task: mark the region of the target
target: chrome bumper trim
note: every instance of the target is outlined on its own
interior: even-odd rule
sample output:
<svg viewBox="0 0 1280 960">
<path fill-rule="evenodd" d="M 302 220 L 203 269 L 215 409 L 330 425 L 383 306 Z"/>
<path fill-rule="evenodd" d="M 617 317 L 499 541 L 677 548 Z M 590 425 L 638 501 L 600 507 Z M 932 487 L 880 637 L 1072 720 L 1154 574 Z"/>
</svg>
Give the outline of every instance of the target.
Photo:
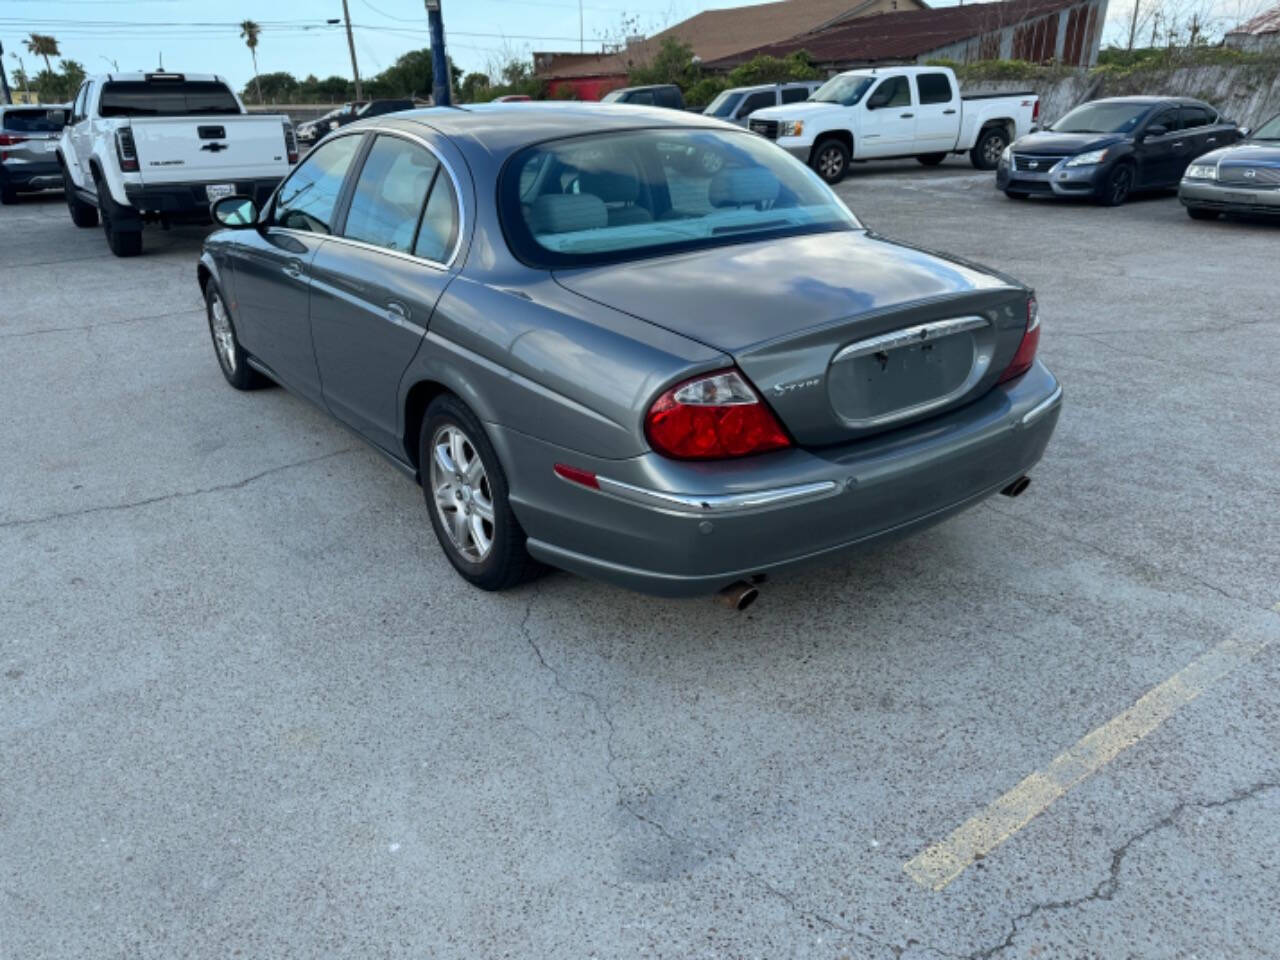
<svg viewBox="0 0 1280 960">
<path fill-rule="evenodd" d="M 1045 414 L 1061 401 L 1063 394 L 1063 389 L 1059 384 L 1048 397 L 1023 415 L 1019 422 L 1021 426 L 1029 426 Z"/>
<path fill-rule="evenodd" d="M 600 492 L 646 507 L 696 516 L 714 516 L 793 505 L 830 496 L 839 492 L 840 486 L 836 481 L 822 481 L 735 494 L 713 494 L 703 495 L 672 493 L 645 488 L 597 475 Z"/>
</svg>

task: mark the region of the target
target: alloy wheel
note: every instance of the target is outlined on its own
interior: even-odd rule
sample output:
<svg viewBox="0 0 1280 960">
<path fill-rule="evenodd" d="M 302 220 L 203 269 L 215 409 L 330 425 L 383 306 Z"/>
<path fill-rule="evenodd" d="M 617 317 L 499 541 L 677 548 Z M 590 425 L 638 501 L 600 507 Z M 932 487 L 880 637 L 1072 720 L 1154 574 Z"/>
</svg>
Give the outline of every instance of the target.
<svg viewBox="0 0 1280 960">
<path fill-rule="evenodd" d="M 1112 204 L 1119 205 L 1126 199 L 1132 188 L 1133 176 L 1132 172 L 1128 166 L 1120 166 L 1113 172 L 1110 182 L 1110 199 Z"/>
<path fill-rule="evenodd" d="M 983 158 L 985 163 L 990 167 L 994 168 L 999 162 L 1001 156 L 1006 146 L 1004 139 L 999 136 L 989 136 L 983 146 Z"/>
<path fill-rule="evenodd" d="M 215 293 L 210 300 L 210 324 L 216 349 L 220 361 L 229 374 L 236 373 L 236 346 L 234 333 L 227 312 L 220 295 Z"/>
<path fill-rule="evenodd" d="M 463 558 L 472 563 L 482 563 L 492 549 L 496 530 L 492 488 L 478 450 L 466 433 L 455 424 L 446 424 L 437 429 L 431 441 L 430 481 L 435 507 L 442 525 L 453 545 Z"/>
<path fill-rule="evenodd" d="M 829 147 L 820 153 L 818 161 L 819 171 L 825 179 L 835 179 L 843 170 L 843 157 L 840 151 L 834 147 Z"/>
</svg>

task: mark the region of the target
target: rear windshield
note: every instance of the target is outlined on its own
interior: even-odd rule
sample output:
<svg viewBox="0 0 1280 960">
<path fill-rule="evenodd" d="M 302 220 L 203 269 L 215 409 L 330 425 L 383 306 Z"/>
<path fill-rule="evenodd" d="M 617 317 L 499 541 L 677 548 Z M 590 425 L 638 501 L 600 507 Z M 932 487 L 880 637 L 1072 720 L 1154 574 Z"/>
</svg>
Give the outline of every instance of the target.
<svg viewBox="0 0 1280 960">
<path fill-rule="evenodd" d="M 232 93 L 226 85 L 215 81 L 166 80 L 162 81 L 110 81 L 103 86 L 99 114 L 103 117 L 132 117 L 240 114 L 240 108 Z"/>
<path fill-rule="evenodd" d="M 745 132 L 680 129 L 649 129 L 578 137 L 539 144 L 519 152 L 505 165 L 500 186 L 500 209 L 507 238 L 516 256 L 528 264 L 551 268 L 611 262 L 783 236 L 860 228 L 857 220 L 824 183 L 802 163 L 764 139 Z"/>
<path fill-rule="evenodd" d="M 53 109 L 42 108 L 38 109 L 15 110 L 10 109 L 3 112 L 3 130 L 32 133 L 59 132 L 64 124 L 65 114 L 62 108 Z"/>
</svg>

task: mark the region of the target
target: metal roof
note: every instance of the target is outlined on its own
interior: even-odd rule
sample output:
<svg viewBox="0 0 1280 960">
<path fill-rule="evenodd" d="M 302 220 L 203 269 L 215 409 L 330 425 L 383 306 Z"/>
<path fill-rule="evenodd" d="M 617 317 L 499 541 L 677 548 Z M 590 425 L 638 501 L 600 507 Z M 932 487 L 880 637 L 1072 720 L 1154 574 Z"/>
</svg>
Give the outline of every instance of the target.
<svg viewBox="0 0 1280 960">
<path fill-rule="evenodd" d="M 1249 20 L 1228 32 L 1228 35 L 1260 35 L 1280 32 L 1280 5 Z"/>
</svg>

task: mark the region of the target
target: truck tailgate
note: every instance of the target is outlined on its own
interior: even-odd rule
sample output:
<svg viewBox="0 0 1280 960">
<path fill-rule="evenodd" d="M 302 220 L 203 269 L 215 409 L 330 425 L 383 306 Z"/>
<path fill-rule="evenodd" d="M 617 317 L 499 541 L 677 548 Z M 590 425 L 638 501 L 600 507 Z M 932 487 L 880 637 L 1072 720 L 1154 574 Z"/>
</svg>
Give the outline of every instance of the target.
<svg viewBox="0 0 1280 960">
<path fill-rule="evenodd" d="M 140 175 L 144 184 L 198 183 L 283 177 L 289 170 L 282 116 L 229 116 L 133 118 L 130 123 L 139 161 Z"/>
</svg>

